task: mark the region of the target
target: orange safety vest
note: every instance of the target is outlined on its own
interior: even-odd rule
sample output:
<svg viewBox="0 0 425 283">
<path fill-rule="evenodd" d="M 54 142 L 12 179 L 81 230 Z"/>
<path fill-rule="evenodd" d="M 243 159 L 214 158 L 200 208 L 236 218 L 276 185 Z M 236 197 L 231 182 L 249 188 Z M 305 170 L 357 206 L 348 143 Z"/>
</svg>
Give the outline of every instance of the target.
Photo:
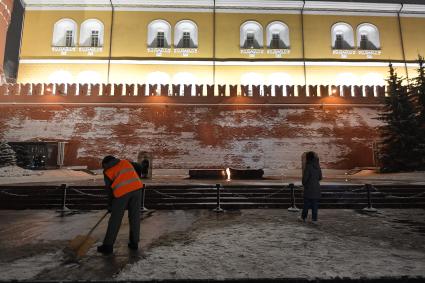
<svg viewBox="0 0 425 283">
<path fill-rule="evenodd" d="M 105 174 L 112 182 L 111 188 L 115 197 L 118 198 L 128 193 L 142 188 L 143 184 L 136 172 L 134 168 L 130 162 L 126 160 L 120 160 L 120 162 L 114 166 L 106 170 Z"/>
</svg>

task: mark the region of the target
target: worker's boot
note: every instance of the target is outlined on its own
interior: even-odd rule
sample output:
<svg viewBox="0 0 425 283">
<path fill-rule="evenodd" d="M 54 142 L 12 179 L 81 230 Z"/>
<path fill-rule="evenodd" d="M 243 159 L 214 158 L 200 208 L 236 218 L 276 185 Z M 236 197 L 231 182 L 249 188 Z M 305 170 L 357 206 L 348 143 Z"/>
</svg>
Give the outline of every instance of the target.
<svg viewBox="0 0 425 283">
<path fill-rule="evenodd" d="M 138 250 L 138 244 L 136 243 L 129 242 L 128 244 L 128 248 L 135 251 Z"/>
<path fill-rule="evenodd" d="M 104 245 L 104 244 L 102 245 L 97 247 L 97 251 L 100 253 L 105 254 L 103 255 L 108 255 L 113 253 L 113 246 L 108 245 Z"/>
</svg>

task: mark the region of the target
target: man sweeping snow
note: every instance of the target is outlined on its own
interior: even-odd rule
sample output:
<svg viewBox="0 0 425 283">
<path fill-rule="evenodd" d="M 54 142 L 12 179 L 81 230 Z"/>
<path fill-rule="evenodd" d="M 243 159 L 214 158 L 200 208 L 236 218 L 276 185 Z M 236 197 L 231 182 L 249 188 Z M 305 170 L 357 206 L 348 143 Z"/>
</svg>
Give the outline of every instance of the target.
<svg viewBox="0 0 425 283">
<path fill-rule="evenodd" d="M 113 246 L 117 237 L 125 210 L 128 209 L 128 214 L 130 227 L 128 247 L 133 250 L 137 250 L 140 236 L 140 220 L 141 198 L 141 189 L 143 186 L 140 176 L 141 169 L 139 164 L 131 162 L 127 160 L 121 160 L 113 156 L 107 156 L 103 159 L 102 164 L 106 189 L 108 190 L 109 200 L 108 210 L 111 214 L 108 225 L 107 231 L 102 245 L 97 248 L 97 251 L 103 254 L 111 254 L 113 251 Z"/>
</svg>

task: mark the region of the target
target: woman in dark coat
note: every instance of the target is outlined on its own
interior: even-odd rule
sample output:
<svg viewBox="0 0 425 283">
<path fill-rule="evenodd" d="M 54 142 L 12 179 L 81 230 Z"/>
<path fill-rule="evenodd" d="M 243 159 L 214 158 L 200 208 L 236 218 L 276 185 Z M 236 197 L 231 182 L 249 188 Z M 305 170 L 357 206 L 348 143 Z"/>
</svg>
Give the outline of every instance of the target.
<svg viewBox="0 0 425 283">
<path fill-rule="evenodd" d="M 306 155 L 306 164 L 305 168 L 303 172 L 302 183 L 304 187 L 304 205 L 301 218 L 305 223 L 308 213 L 308 211 L 311 207 L 312 213 L 312 220 L 314 224 L 317 224 L 318 216 L 318 209 L 320 197 L 321 196 L 320 189 L 320 181 L 322 178 L 322 174 L 321 169 L 319 164 L 319 160 L 315 153 L 310 151 Z"/>
</svg>

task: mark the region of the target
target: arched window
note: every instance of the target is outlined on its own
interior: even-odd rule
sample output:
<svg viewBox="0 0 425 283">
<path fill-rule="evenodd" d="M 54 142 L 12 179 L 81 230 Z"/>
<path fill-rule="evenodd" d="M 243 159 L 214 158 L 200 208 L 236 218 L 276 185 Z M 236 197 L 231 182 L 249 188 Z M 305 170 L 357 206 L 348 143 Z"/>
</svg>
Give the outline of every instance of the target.
<svg viewBox="0 0 425 283">
<path fill-rule="evenodd" d="M 104 30 L 104 26 L 102 22 L 96 19 L 88 19 L 82 23 L 80 31 L 80 46 L 93 47 L 102 47 L 103 45 Z"/>
<path fill-rule="evenodd" d="M 263 47 L 263 29 L 261 25 L 257 22 L 253 21 L 248 21 L 241 25 L 240 30 L 240 47 L 243 48 L 250 49 L 248 48 L 258 49 Z"/>
<path fill-rule="evenodd" d="M 148 41 L 147 43 L 149 47 L 154 48 L 168 48 L 170 47 L 171 39 L 171 27 L 169 23 L 163 20 L 153 20 L 148 26 Z"/>
<path fill-rule="evenodd" d="M 198 30 L 197 26 L 194 22 L 187 20 L 182 20 L 175 25 L 174 38 L 174 46 L 177 48 L 197 48 L 198 46 Z"/>
<path fill-rule="evenodd" d="M 380 43 L 380 39 L 379 32 L 378 28 L 374 25 L 369 23 L 365 23 L 360 25 L 357 27 L 357 45 L 359 49 L 364 50 L 378 50 L 381 48 Z"/>
<path fill-rule="evenodd" d="M 62 47 L 72 47 L 76 45 L 77 34 L 77 26 L 76 22 L 70 19 L 61 19 L 55 23 L 54 27 L 52 43 L 53 46 Z"/>
<path fill-rule="evenodd" d="M 354 47 L 354 34 L 353 29 L 350 24 L 344 23 L 337 23 L 332 26 L 332 48 L 335 49 L 353 49 Z"/>
<path fill-rule="evenodd" d="M 281 22 L 277 21 L 276 21 L 269 24 L 266 29 L 267 37 L 267 47 L 270 49 L 290 49 L 289 29 L 287 25 Z"/>
</svg>

